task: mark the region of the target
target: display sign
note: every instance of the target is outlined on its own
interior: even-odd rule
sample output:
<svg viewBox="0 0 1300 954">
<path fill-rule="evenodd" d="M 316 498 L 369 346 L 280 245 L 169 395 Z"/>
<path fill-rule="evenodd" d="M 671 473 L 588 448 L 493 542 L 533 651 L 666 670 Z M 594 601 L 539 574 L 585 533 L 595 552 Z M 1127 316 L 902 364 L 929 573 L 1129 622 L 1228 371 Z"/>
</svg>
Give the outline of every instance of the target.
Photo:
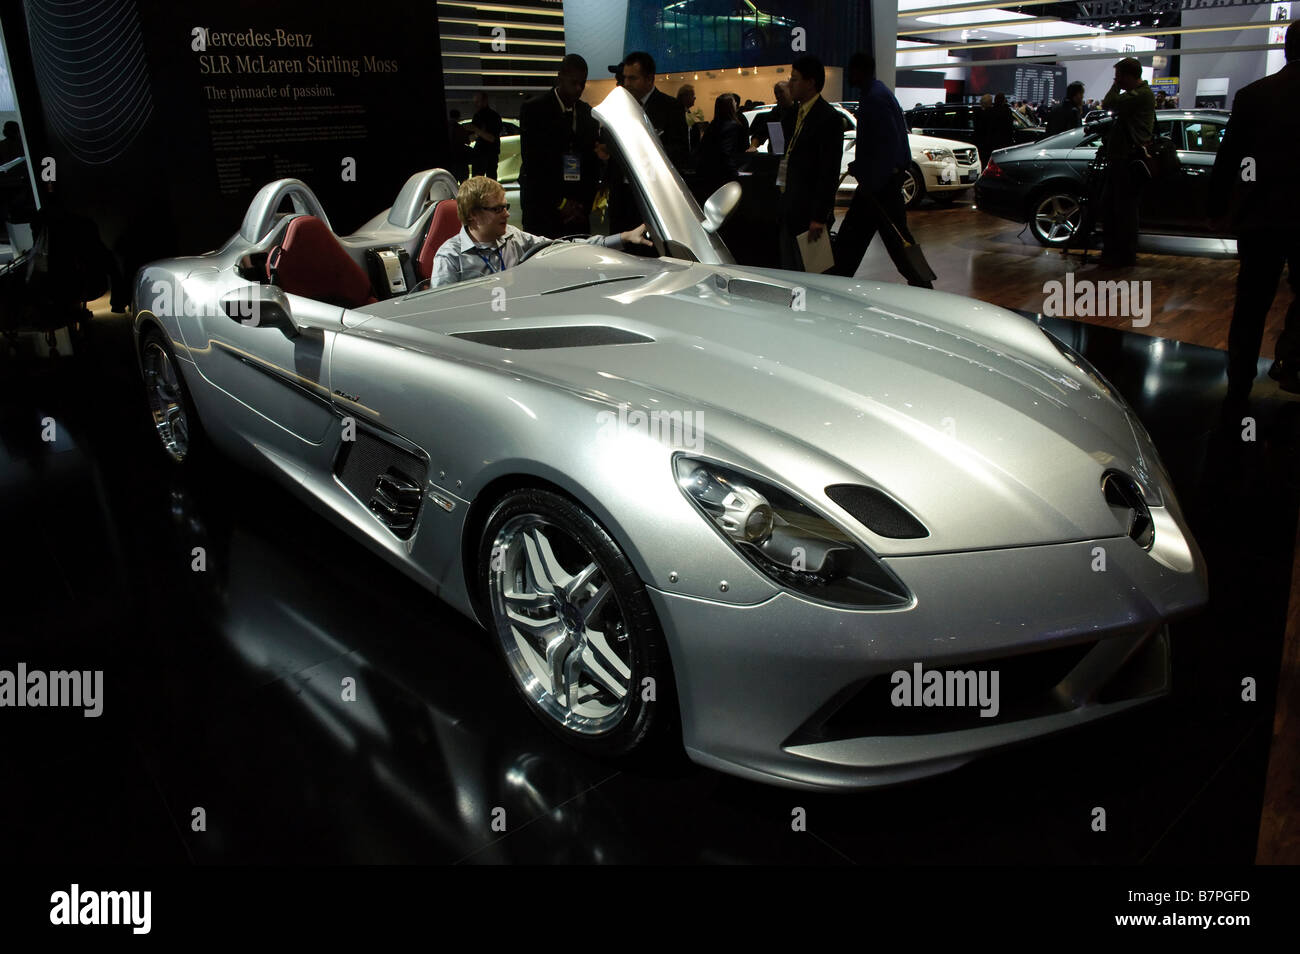
<svg viewBox="0 0 1300 954">
<path fill-rule="evenodd" d="M 1067 82 L 1067 73 L 1064 67 L 1048 65 L 1022 64 L 1008 64 L 971 67 L 966 94 L 977 96 L 987 93 L 1004 93 L 1011 101 L 1050 102 L 1063 98 Z"/>
<path fill-rule="evenodd" d="M 319 196 L 337 232 L 348 232 L 391 202 L 410 173 L 444 163 L 447 134 L 435 4 L 420 4 L 404 10 L 401 29 L 365 5 L 337 8 L 306 0 L 279 0 L 274 4 L 241 0 L 164 5 L 124 0 L 67 3 L 60 0 L 5 0 L 4 13 L 13 58 L 14 38 L 25 36 L 30 83 L 16 85 L 42 190 L 54 191 L 70 209 L 92 216 L 129 269 L 145 258 L 211 249 L 235 231 L 247 204 L 263 183 L 288 176 L 303 179 Z M 17 16 L 25 17 L 24 30 L 12 28 Z M 43 118 L 43 135 L 30 135 Z"/>
<path fill-rule="evenodd" d="M 1087 23 L 1097 21 L 1111 21 L 1117 18 L 1150 14 L 1167 14 L 1180 11 L 1237 6 L 1256 6 L 1271 2 L 1271 0 L 1082 0 L 1077 4 L 1081 15 L 1071 18 L 1073 22 Z"/>
</svg>

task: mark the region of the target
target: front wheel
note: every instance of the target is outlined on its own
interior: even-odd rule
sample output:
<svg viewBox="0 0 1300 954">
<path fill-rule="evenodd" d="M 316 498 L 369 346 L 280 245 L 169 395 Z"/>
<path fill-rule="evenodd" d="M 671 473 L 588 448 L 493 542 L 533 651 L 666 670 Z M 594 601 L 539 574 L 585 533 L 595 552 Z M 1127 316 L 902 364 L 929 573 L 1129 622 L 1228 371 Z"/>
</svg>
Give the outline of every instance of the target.
<svg viewBox="0 0 1300 954">
<path fill-rule="evenodd" d="M 666 740 L 677 715 L 672 675 L 662 634 L 643 584 L 617 544 L 584 508 L 557 494 L 537 488 L 512 492 L 497 504 L 487 521 L 480 547 L 478 569 L 492 630 L 514 684 L 530 708 L 550 730 L 570 744 L 595 756 L 616 757 L 653 749 Z"/>
<path fill-rule="evenodd" d="M 1033 205 L 1029 222 L 1031 231 L 1040 244 L 1050 247 L 1061 247 L 1069 243 L 1082 224 L 1083 213 L 1082 204 L 1077 196 L 1067 192 L 1053 190 L 1040 195 Z"/>
<path fill-rule="evenodd" d="M 926 193 L 922 175 L 918 167 L 914 165 L 906 169 L 901 187 L 904 204 L 908 208 L 914 208 L 919 205 Z"/>
</svg>

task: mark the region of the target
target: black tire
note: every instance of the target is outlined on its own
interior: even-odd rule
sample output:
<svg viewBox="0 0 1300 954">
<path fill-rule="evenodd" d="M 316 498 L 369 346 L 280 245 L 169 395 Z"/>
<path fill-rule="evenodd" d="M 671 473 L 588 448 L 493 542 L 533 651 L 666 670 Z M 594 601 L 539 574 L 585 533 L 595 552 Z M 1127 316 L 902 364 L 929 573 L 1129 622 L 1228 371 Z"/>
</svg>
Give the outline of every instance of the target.
<svg viewBox="0 0 1300 954">
<path fill-rule="evenodd" d="M 1083 209 L 1079 195 L 1064 187 L 1050 187 L 1037 192 L 1029 202 L 1028 222 L 1029 228 L 1036 241 L 1048 248 L 1063 248 L 1069 243 L 1082 223 Z"/>
<path fill-rule="evenodd" d="M 145 385 L 147 405 L 151 414 L 153 427 L 165 457 L 177 466 L 194 467 L 196 459 L 200 461 L 207 455 L 207 441 L 192 398 L 168 338 L 157 327 L 151 327 L 140 338 L 141 367 Z M 158 386 L 159 361 L 165 358 L 174 376 L 175 386 L 167 389 L 179 412 L 179 424 L 184 428 L 183 441 L 177 418 L 168 414 L 163 395 Z"/>
<path fill-rule="evenodd" d="M 914 162 L 908 169 L 902 187 L 905 207 L 911 209 L 919 206 L 927 193 L 923 173 Z M 914 187 L 909 200 L 908 193 L 909 188 L 907 180 L 910 176 Z"/>
<path fill-rule="evenodd" d="M 484 526 L 476 567 L 476 580 L 486 625 L 519 695 L 549 731 L 578 749 L 601 758 L 657 759 L 681 748 L 675 687 L 665 641 L 644 586 L 618 545 L 590 513 L 570 499 L 547 490 L 528 488 L 511 492 L 496 505 Z M 539 593 L 559 590 L 533 574 L 530 553 L 539 553 L 539 533 L 562 570 L 579 580 L 583 568 L 595 567 L 594 575 L 573 597 L 534 607 L 537 625 L 529 630 L 536 642 L 530 641 L 521 627 L 507 619 L 503 607 L 513 604 L 520 619 L 519 601 L 552 599 Z M 573 693 L 586 712 L 580 713 L 551 689 L 558 682 L 545 674 L 538 676 L 536 666 L 563 665 L 538 659 L 538 647 L 563 634 L 568 642 L 553 658 L 592 659 L 616 682 L 625 681 L 628 688 L 622 697 L 606 689 L 588 667 L 583 671 L 589 683 Z M 602 627 L 580 625 L 586 608 L 600 606 L 590 619 Z M 627 668 L 626 678 L 611 660 L 615 655 Z M 599 645 L 586 642 L 588 634 L 600 637 Z M 593 712 L 608 707 L 614 711 L 599 717 Z M 540 629 L 553 616 L 547 636 Z M 654 700 L 645 698 L 652 684 Z"/>
</svg>

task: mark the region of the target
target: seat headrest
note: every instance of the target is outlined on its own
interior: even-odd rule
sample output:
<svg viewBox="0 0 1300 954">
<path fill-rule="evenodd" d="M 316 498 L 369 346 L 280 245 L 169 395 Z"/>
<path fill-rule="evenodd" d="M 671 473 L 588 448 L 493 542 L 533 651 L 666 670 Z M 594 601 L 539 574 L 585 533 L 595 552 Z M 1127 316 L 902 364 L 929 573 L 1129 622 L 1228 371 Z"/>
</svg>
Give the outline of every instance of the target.
<svg viewBox="0 0 1300 954">
<path fill-rule="evenodd" d="M 435 207 L 426 236 L 417 260 L 419 280 L 428 280 L 432 275 L 434 259 L 439 248 L 447 241 L 458 233 L 461 227 L 456 201 L 452 199 L 443 199 Z"/>
<path fill-rule="evenodd" d="M 374 302 L 369 279 L 347 252 L 327 225 L 315 216 L 303 215 L 291 220 L 280 243 L 268 257 L 268 276 L 274 275 L 280 287 L 288 293 L 350 308 Z"/>
</svg>

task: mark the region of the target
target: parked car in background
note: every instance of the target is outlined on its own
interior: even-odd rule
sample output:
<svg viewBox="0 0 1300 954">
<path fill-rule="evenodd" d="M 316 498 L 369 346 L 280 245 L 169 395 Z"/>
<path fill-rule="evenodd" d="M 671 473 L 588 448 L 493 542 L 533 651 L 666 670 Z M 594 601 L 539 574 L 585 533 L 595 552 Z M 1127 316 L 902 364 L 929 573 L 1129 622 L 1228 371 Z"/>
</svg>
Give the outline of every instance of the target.
<svg viewBox="0 0 1300 954">
<path fill-rule="evenodd" d="M 1081 225 L 1087 172 L 1111 119 L 1104 116 L 1102 120 L 1034 143 L 996 150 L 974 191 L 978 208 L 1017 222 L 1026 222 L 1037 241 L 1046 246 L 1064 246 Z M 1227 234 L 1211 232 L 1206 225 L 1208 180 L 1230 114 L 1221 110 L 1159 110 L 1156 115 L 1156 135 L 1170 137 L 1177 147 L 1181 168 L 1178 184 L 1146 188 L 1143 192 L 1140 217 L 1142 234 L 1212 239 L 1211 245 L 1225 251 L 1234 251 L 1222 243 Z"/>
<path fill-rule="evenodd" d="M 976 104 L 939 103 L 930 105 L 918 105 L 906 111 L 904 115 L 907 126 L 912 133 L 916 134 L 975 143 L 975 113 L 980 107 Z M 1011 113 L 1014 125 L 1013 140 L 1015 144 L 1033 143 L 1046 137 L 1046 126 L 1032 124 L 1013 109 Z"/>
<path fill-rule="evenodd" d="M 979 176 L 980 160 L 977 149 L 968 143 L 909 133 L 909 144 L 912 160 L 902 186 L 904 200 L 909 207 L 916 207 L 927 194 L 939 202 L 951 202 L 960 193 L 970 188 Z M 845 125 L 841 173 L 847 175 L 840 184 L 839 201 L 848 203 L 857 187 L 857 181 L 846 173 L 856 153 L 856 119 L 853 110 L 857 103 L 833 103 Z M 760 114 L 770 109 L 772 105 L 764 105 L 743 114 L 751 125 Z M 769 152 L 769 145 L 765 143 L 758 151 Z"/>
</svg>

